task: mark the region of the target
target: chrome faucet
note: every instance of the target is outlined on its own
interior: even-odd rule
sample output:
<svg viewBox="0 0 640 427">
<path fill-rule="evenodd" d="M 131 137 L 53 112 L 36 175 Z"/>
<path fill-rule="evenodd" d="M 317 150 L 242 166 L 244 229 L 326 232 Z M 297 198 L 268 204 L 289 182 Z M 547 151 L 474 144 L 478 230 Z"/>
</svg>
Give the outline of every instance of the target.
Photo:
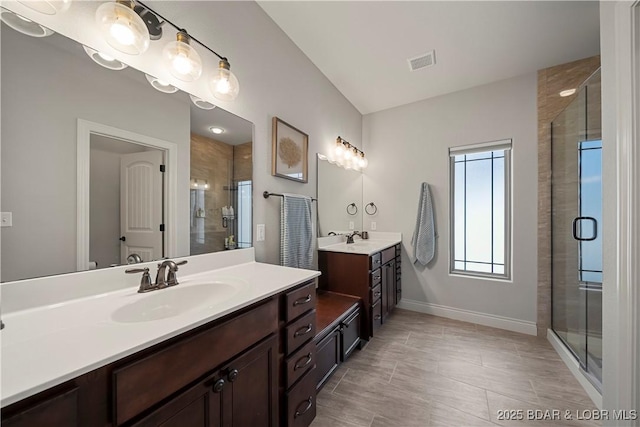
<svg viewBox="0 0 640 427">
<path fill-rule="evenodd" d="M 143 273 L 138 293 L 145 293 L 147 292 L 161 289 L 178 284 L 176 272 L 178 271 L 178 266 L 186 264 L 186 259 L 177 263 L 171 260 L 165 260 L 160 264 L 158 264 L 158 270 L 156 276 L 156 284 L 152 283 L 148 268 L 126 269 L 125 273 L 130 274 L 139 273 Z"/>
<path fill-rule="evenodd" d="M 347 239 L 346 243 L 349 244 L 353 244 L 354 242 L 354 236 L 357 235 L 361 237 L 362 237 L 361 233 L 357 231 L 352 232 L 354 233 L 348 234 L 346 235 Z"/>
</svg>

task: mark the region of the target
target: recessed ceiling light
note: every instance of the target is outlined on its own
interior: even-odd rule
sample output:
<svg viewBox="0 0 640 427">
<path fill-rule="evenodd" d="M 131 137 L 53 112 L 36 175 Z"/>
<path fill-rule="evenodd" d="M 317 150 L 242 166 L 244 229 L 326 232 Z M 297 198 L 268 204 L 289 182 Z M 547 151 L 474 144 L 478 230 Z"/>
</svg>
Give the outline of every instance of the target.
<svg viewBox="0 0 640 427">
<path fill-rule="evenodd" d="M 560 96 L 563 97 L 567 97 L 572 95 L 575 94 L 576 90 L 575 88 L 572 89 L 564 90 L 559 93 Z"/>
<path fill-rule="evenodd" d="M 209 128 L 210 131 L 215 134 L 221 134 L 225 132 L 225 130 L 219 127 L 217 127 L 213 126 Z"/>
</svg>

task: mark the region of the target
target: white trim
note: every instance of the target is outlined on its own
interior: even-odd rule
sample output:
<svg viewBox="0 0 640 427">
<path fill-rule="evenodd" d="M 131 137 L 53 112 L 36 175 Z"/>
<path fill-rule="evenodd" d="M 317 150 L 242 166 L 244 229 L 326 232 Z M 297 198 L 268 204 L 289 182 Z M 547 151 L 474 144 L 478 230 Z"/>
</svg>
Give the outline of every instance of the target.
<svg viewBox="0 0 640 427">
<path fill-rule="evenodd" d="M 550 328 L 547 331 L 547 339 L 570 371 L 580 384 L 598 409 L 602 409 L 602 396 L 598 390 L 594 386 L 585 376 L 577 360 L 554 332 Z"/>
<path fill-rule="evenodd" d="M 399 303 L 398 307 L 404 309 L 447 318 L 451 319 L 464 321 L 481 325 L 512 331 L 530 335 L 537 335 L 537 327 L 535 322 L 527 321 L 489 314 L 467 310 L 403 298 Z"/>
<path fill-rule="evenodd" d="M 614 224 L 610 230 L 616 249 L 615 259 L 611 258 L 604 263 L 605 282 L 603 289 L 604 332 L 603 337 L 603 401 L 605 410 L 628 409 L 640 410 L 640 268 L 637 263 L 640 258 L 640 161 L 640 118 L 640 58 L 638 42 L 640 35 L 640 1 L 617 1 L 612 4 L 608 2 L 601 2 L 601 18 L 605 9 L 607 20 L 601 27 L 604 32 L 600 38 L 605 41 L 603 52 L 603 111 L 615 111 L 615 122 L 610 122 L 603 129 L 603 149 L 607 143 L 615 147 L 615 170 L 604 184 L 615 190 L 616 197 L 615 212 L 611 217 Z M 623 425 L 640 425 L 640 419 Z M 603 425 L 614 425 L 604 421 Z"/>
<path fill-rule="evenodd" d="M 90 209 L 90 135 L 94 134 L 111 137 L 132 143 L 158 149 L 165 152 L 165 164 L 167 168 L 165 175 L 165 248 L 167 257 L 175 257 L 177 252 L 177 161 L 178 145 L 172 142 L 166 141 L 106 125 L 81 119 L 77 119 L 77 247 L 76 254 L 78 271 L 89 270 L 89 253 L 90 231 L 89 225 Z"/>
<path fill-rule="evenodd" d="M 477 153 L 487 151 L 503 150 L 507 151 L 512 149 L 512 138 L 502 140 L 479 143 L 461 146 L 449 147 L 449 155 L 452 157 L 457 155 Z"/>
</svg>

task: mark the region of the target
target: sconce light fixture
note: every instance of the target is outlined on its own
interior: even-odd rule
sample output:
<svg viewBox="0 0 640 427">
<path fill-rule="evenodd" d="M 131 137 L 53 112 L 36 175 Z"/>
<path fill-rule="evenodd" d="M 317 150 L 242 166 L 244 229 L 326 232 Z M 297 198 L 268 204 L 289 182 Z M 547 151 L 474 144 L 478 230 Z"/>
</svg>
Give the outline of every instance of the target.
<svg viewBox="0 0 640 427">
<path fill-rule="evenodd" d="M 148 49 L 150 42 L 150 33 L 145 23 L 134 9 L 134 2 L 130 0 L 118 0 L 105 3 L 99 6 L 96 12 L 96 22 L 103 36 L 109 45 L 119 51 L 127 54 L 136 55 L 144 53 Z"/>
<path fill-rule="evenodd" d="M 346 169 L 362 170 L 368 166 L 368 161 L 365 157 L 365 153 L 354 146 L 339 136 L 338 136 L 332 153 L 328 157 L 330 162 Z"/>
<path fill-rule="evenodd" d="M 230 64 L 226 58 L 220 58 L 218 69 L 211 78 L 210 85 L 214 97 L 224 101 L 232 101 L 237 98 L 239 91 L 239 83 L 235 75 L 230 70 Z"/>
<path fill-rule="evenodd" d="M 194 81 L 198 79 L 202 73 L 202 61 L 198 53 L 190 44 L 191 38 L 184 29 L 177 32 L 177 40 L 167 44 L 163 50 L 163 57 L 172 75 L 180 80 L 188 82 Z"/>
<path fill-rule="evenodd" d="M 34 37 L 46 37 L 55 33 L 53 31 L 39 24 L 13 12 L 3 8 L 0 8 L 0 20 L 6 24 L 11 28 L 26 35 Z"/>
<path fill-rule="evenodd" d="M 191 181 L 191 188 L 196 189 L 209 189 L 209 185 L 208 180 L 200 180 L 192 178 Z"/>
</svg>

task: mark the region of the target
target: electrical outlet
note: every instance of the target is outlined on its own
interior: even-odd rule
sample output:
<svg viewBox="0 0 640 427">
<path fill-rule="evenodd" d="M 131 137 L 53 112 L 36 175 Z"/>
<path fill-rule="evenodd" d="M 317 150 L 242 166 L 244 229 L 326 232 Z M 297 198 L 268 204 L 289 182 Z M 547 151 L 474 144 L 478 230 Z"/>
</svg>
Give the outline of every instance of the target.
<svg viewBox="0 0 640 427">
<path fill-rule="evenodd" d="M 1 213 L 0 226 L 3 227 L 11 227 L 12 225 L 12 212 L 3 212 Z"/>
<path fill-rule="evenodd" d="M 375 221 L 372 221 L 370 227 L 371 230 L 374 231 L 377 229 L 377 225 Z"/>
<path fill-rule="evenodd" d="M 265 224 L 257 224 L 257 232 L 256 241 L 265 241 Z"/>
<path fill-rule="evenodd" d="M 353 221 L 349 221 L 349 230 L 354 230 L 355 226 L 354 227 L 354 223 Z"/>
</svg>

